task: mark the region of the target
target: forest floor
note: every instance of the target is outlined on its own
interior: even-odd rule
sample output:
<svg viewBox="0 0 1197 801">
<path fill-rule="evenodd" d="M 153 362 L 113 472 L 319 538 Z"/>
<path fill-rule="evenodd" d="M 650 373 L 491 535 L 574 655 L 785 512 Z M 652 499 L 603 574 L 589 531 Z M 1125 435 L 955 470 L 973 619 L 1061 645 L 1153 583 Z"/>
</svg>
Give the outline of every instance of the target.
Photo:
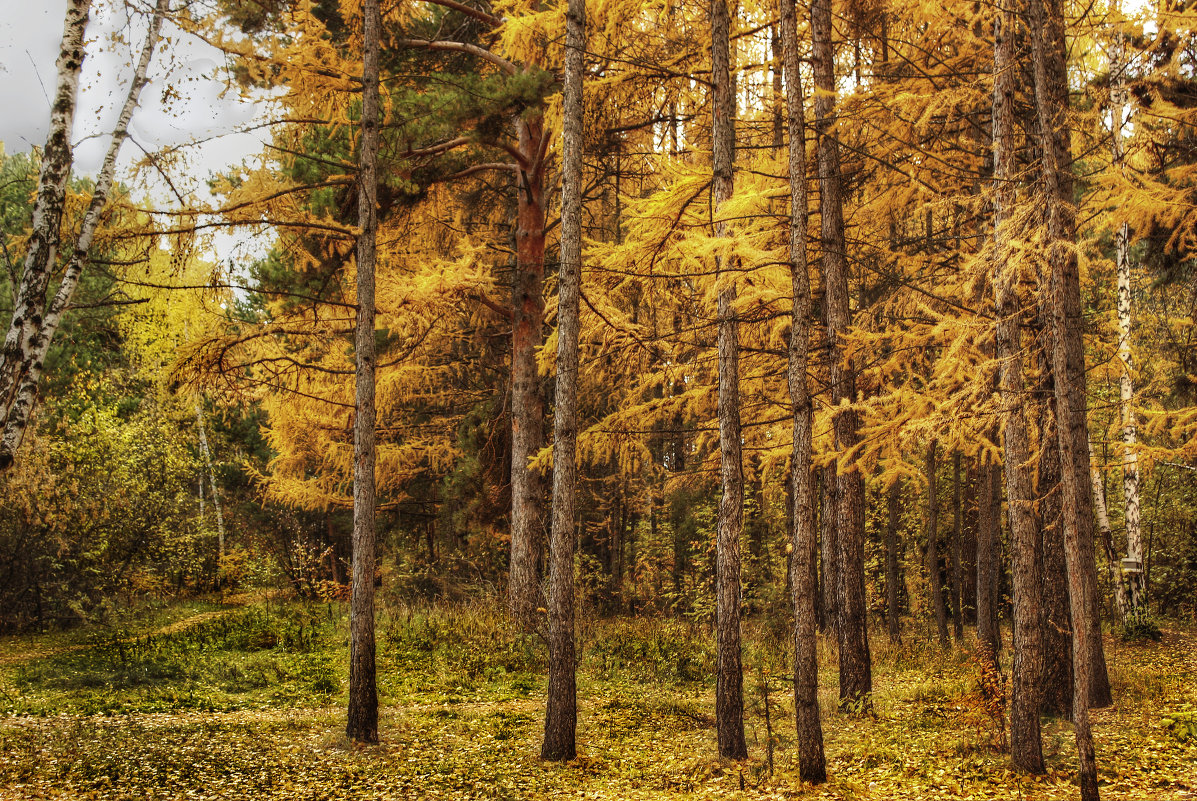
<svg viewBox="0 0 1197 801">
<path fill-rule="evenodd" d="M 495 604 L 453 608 L 382 608 L 379 615 L 380 746 L 354 747 L 344 738 L 345 607 L 242 597 L 240 606 L 192 603 L 149 611 L 113 624 L 58 634 L 0 638 L 0 799 L 217 799 L 828 798 L 860 800 L 894 798 L 1076 798 L 1074 741 L 1067 721 L 1044 719 L 1044 743 L 1049 772 L 1037 778 L 1016 773 L 999 749 L 1000 730 L 986 714 L 978 687 L 979 666 L 968 646 L 945 652 L 908 633 L 905 644 L 892 646 L 879 631 L 873 638 L 874 713 L 854 716 L 837 711 L 834 645 L 820 645 L 820 695 L 830 781 L 816 788 L 797 779 L 786 632 L 749 621 L 745 627 L 745 700 L 750 759 L 738 764 L 715 757 L 711 638 L 705 627 L 661 619 L 589 620 L 580 627 L 579 758 L 567 764 L 542 763 L 543 647 L 538 637 L 512 633 Z M 1108 799 L 1197 799 L 1197 741 L 1179 738 L 1165 717 L 1197 706 L 1197 628 L 1171 623 L 1160 643 L 1130 644 L 1106 637 L 1115 706 L 1093 713 L 1102 797 Z"/>
</svg>

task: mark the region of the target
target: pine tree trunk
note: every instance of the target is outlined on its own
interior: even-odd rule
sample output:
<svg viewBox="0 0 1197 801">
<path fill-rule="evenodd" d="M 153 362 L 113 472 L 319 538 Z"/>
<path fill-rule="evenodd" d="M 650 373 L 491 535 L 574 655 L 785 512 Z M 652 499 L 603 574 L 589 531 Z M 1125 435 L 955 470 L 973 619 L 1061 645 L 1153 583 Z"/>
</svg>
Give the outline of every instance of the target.
<svg viewBox="0 0 1197 801">
<path fill-rule="evenodd" d="M 1024 399 L 1021 329 L 1022 302 L 1017 293 L 1018 272 L 1014 244 L 1018 231 L 1014 219 L 1017 175 L 1014 106 L 1015 83 L 1018 67 L 1013 55 L 1015 15 L 1010 9 L 999 10 L 995 23 L 994 91 L 992 112 L 994 172 L 993 209 L 994 234 L 993 275 L 997 321 L 996 332 L 1005 480 L 1009 509 L 1014 617 L 1014 647 L 1010 725 L 1011 757 L 1015 767 L 1036 774 L 1045 772 L 1040 728 L 1038 687 L 1043 668 L 1041 609 L 1028 429 Z"/>
<path fill-rule="evenodd" d="M 375 329 L 375 282 L 377 219 L 377 163 L 380 121 L 379 84 L 379 41 L 382 27 L 378 0 L 364 0 L 362 7 L 363 31 L 363 97 L 361 121 L 358 211 L 360 232 L 357 244 L 357 323 L 355 341 L 356 382 L 355 391 L 352 576 L 350 620 L 350 670 L 347 735 L 352 740 L 365 743 L 378 743 L 378 706 L 375 657 L 374 590 L 376 525 L 375 468 L 376 461 L 375 386 L 376 352 Z"/>
<path fill-rule="evenodd" d="M 886 611 L 888 635 L 892 642 L 900 642 L 900 618 L 898 584 L 899 580 L 898 535 L 901 489 L 901 481 L 896 481 L 889 487 L 887 499 L 887 521 L 885 545 L 886 551 Z"/>
<path fill-rule="evenodd" d="M 851 325 L 842 203 L 842 182 L 836 134 L 834 54 L 830 0 L 813 0 L 811 7 L 811 27 L 819 178 L 820 188 L 821 236 L 832 403 L 837 409 L 833 423 L 838 451 L 853 449 L 859 443 L 858 414 L 848 405 L 855 401 L 855 366 L 843 357 L 841 339 Z M 842 708 L 867 709 L 871 692 L 871 662 L 868 643 L 864 585 L 864 480 L 858 465 L 850 464 L 837 474 L 837 504 L 836 513 L 838 569 L 836 596 L 838 611 L 837 629 L 840 663 L 840 699 Z"/>
<path fill-rule="evenodd" d="M 794 615 L 795 714 L 799 756 L 799 776 L 802 781 L 820 783 L 826 780 L 826 765 L 818 699 L 816 609 L 817 543 L 813 511 L 815 496 L 811 463 L 814 409 L 807 379 L 810 336 L 814 324 L 807 252 L 808 210 L 805 144 L 805 114 L 797 42 L 797 16 L 794 0 L 780 0 L 780 35 L 785 74 L 785 97 L 789 135 L 788 166 L 791 205 L 789 251 L 793 294 L 787 382 L 793 409 L 793 437 L 791 468 L 793 501 L 790 521 L 793 545 L 791 595 Z"/>
<path fill-rule="evenodd" d="M 1069 104 L 1062 11 L 1057 0 L 1033 0 L 1031 21 L 1036 104 L 1042 143 L 1043 174 L 1047 190 L 1048 230 L 1048 261 L 1051 266 L 1051 294 L 1057 435 L 1061 467 L 1061 511 L 1073 631 L 1073 718 L 1079 762 L 1078 779 L 1083 801 L 1096 801 L 1098 794 L 1095 755 L 1089 719 L 1089 702 L 1101 700 L 1096 673 L 1106 674 L 1096 607 L 1095 563 L 1093 553 L 1093 515 L 1085 399 L 1085 372 L 1078 265 L 1075 248 L 1077 242 L 1067 115 Z"/>
<path fill-rule="evenodd" d="M 938 511 L 937 452 L 937 440 L 932 440 L 926 452 L 925 474 L 927 481 L 927 537 L 926 558 L 932 606 L 935 617 L 940 647 L 948 648 L 950 644 L 943 593 L 942 579 L 939 567 L 938 550 Z"/>
<path fill-rule="evenodd" d="M 716 280 L 721 286 L 718 297 L 718 410 L 721 458 L 721 496 L 718 515 L 716 542 L 716 616 L 717 638 L 716 712 L 719 755 L 739 760 L 747 757 L 743 718 L 740 605 L 740 539 L 743 509 L 743 474 L 738 375 L 738 327 L 734 307 L 736 292 L 734 277 L 727 277 L 722 256 L 716 256 Z M 733 172 L 735 96 L 730 73 L 730 19 L 726 0 L 712 0 L 712 43 L 711 58 L 714 101 L 712 151 L 714 213 L 717 217 L 723 204 L 733 195 Z M 727 236 L 727 222 L 716 221 L 716 236 Z"/>
<path fill-rule="evenodd" d="M 543 131 L 543 119 L 539 111 L 517 121 L 518 149 L 527 167 L 517 170 L 516 264 L 513 295 L 512 361 L 512 386 L 511 541 L 508 595 L 509 611 L 518 626 L 529 632 L 535 628 L 540 596 L 538 569 L 543 543 L 543 477 L 528 464 L 543 445 L 544 404 L 536 362 L 536 352 L 542 344 L 545 218 L 542 165 L 537 156 Z"/>
<path fill-rule="evenodd" d="M 552 517 L 549 563 L 548 688 L 542 758 L 549 760 L 572 760 L 576 755 L 576 668 L 574 630 L 574 569 L 577 413 L 577 386 L 579 355 L 579 301 L 582 253 L 581 217 L 582 213 L 583 85 L 585 35 L 585 0 L 569 0 L 567 14 L 565 81 L 563 103 L 562 205 L 559 278 L 558 337 L 554 415 Z"/>
</svg>

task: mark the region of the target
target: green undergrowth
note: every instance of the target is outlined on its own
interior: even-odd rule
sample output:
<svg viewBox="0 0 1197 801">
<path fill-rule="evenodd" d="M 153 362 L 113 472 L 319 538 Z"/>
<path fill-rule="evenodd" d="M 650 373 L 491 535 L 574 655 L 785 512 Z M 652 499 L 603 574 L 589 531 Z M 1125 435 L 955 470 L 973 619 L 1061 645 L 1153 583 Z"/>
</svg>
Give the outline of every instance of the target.
<svg viewBox="0 0 1197 801">
<path fill-rule="evenodd" d="M 559 766 L 537 758 L 543 725 L 544 645 L 539 635 L 515 632 L 497 606 L 381 609 L 377 618 L 381 745 L 362 749 L 344 739 L 347 612 L 340 604 L 275 603 L 197 610 L 164 626 L 157 620 L 77 633 L 73 648 L 22 660 L 13 641 L 0 647 L 0 799 L 27 798 L 584 798 L 1075 798 L 1074 747 L 1068 723 L 1047 720 L 1043 737 L 1050 773 L 1039 778 L 1015 774 L 1003 752 L 1002 728 L 986 705 L 982 671 L 968 644 L 947 651 L 910 635 L 899 645 L 875 635 L 872 712 L 848 715 L 838 710 L 834 641 L 820 640 L 820 700 L 830 782 L 817 788 L 797 780 L 787 632 L 745 621 L 744 692 L 749 759 L 738 764 L 715 757 L 712 633 L 700 625 L 657 619 L 591 620 L 580 626 L 578 759 Z M 1093 714 L 1103 798 L 1186 798 L 1197 792 L 1197 743 L 1172 731 L 1197 701 L 1194 631 L 1172 628 L 1160 643 L 1130 644 L 1107 638 L 1116 706 Z"/>
</svg>

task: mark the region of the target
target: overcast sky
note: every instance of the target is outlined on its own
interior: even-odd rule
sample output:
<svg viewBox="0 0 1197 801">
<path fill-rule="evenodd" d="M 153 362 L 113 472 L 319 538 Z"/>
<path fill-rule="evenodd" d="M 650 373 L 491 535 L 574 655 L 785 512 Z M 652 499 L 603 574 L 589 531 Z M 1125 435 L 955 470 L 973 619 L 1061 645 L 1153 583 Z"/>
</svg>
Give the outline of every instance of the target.
<svg viewBox="0 0 1197 801">
<path fill-rule="evenodd" d="M 223 56 L 213 48 L 184 35 L 168 23 L 162 32 L 175 40 L 167 49 L 158 49 L 151 67 L 151 83 L 145 87 L 130 127 L 131 139 L 122 149 L 122 180 L 128 180 L 127 166 L 143 157 L 141 147 L 150 150 L 210 138 L 210 143 L 188 151 L 190 162 L 182 176 L 174 176 L 181 192 L 197 191 L 206 196 L 204 182 L 212 172 L 219 172 L 261 151 L 263 134 L 234 133 L 254 120 L 262 105 L 240 99 L 236 90 L 221 95 L 224 86 L 215 74 Z M 43 146 L 48 128 L 50 100 L 55 89 L 55 63 L 61 39 L 66 0 L 0 0 L 0 138 L 9 154 Z M 123 0 L 96 0 L 87 33 L 87 55 L 82 72 L 80 104 L 75 121 L 76 173 L 95 173 L 109 144 L 107 136 L 127 90 L 136 53 L 142 45 L 143 24 L 125 38 L 132 41 L 114 45 L 111 34 L 129 30 Z M 164 185 L 148 185 L 156 202 L 166 202 Z M 181 97 L 171 103 L 164 93 L 168 86 Z M 139 6 L 150 5 L 144 0 L 135 0 Z"/>
</svg>

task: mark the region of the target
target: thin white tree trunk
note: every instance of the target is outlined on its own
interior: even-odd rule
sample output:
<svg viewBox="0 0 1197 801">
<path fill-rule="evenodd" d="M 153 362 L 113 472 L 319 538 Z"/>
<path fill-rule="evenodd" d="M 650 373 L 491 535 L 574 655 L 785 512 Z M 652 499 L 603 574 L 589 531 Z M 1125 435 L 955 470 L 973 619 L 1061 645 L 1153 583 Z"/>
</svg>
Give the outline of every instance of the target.
<svg viewBox="0 0 1197 801">
<path fill-rule="evenodd" d="M 71 0 L 67 7 L 57 67 L 57 86 L 51 111 L 50 128 L 42 155 L 37 194 L 31 217 L 31 233 L 21 279 L 16 292 L 13 311 L 0 360 L 0 406 L 5 432 L 13 415 L 27 420 L 31 409 L 17 407 L 19 386 L 36 350 L 35 339 L 40 330 L 45 306 L 45 293 L 57 259 L 65 194 L 73 159 L 71 138 L 77 102 L 79 76 L 84 56 L 84 36 L 89 17 L 91 0 Z M 0 449 L 0 471 L 12 465 L 14 450 Z"/>
<path fill-rule="evenodd" d="M 204 460 L 205 468 L 210 484 L 210 488 L 217 525 L 218 539 L 218 555 L 220 560 L 224 560 L 226 533 L 223 517 L 221 503 L 217 487 L 215 474 L 213 468 L 211 454 L 206 432 L 206 426 L 202 409 L 202 402 L 197 402 L 196 409 L 197 427 L 201 451 Z M 202 520 L 204 499 L 203 494 L 203 480 L 201 477 L 200 486 L 200 512 Z"/>
<path fill-rule="evenodd" d="M 88 207 L 80 227 L 64 277 L 39 323 L 34 304 L 40 304 L 54 266 L 57 243 L 43 252 L 40 264 L 32 261 L 33 247 L 26 262 L 19 302 L 8 337 L 13 339 L 19 316 L 24 320 L 16 350 L 21 362 L 10 365 L 9 338 L 4 344 L 4 367 L 0 371 L 0 396 L 5 399 L 3 433 L 0 437 L 0 471 L 10 466 L 25 434 L 36 397 L 46 356 L 89 260 L 89 250 L 115 178 L 115 168 L 120 149 L 128 135 L 128 126 L 147 80 L 148 69 L 160 36 L 162 22 L 170 7 L 170 0 L 157 0 L 129 89 L 119 115 Z M 68 137 L 78 85 L 78 71 L 82 56 L 82 35 L 90 2 L 72 2 L 68 10 L 68 21 L 59 62 L 59 87 L 52 115 L 51 141 L 58 133 L 53 126 L 63 123 L 57 117 L 65 115 Z M 48 199 L 48 207 L 57 202 L 55 231 L 61 222 L 61 193 L 56 200 Z M 69 176 L 71 157 L 69 142 L 65 145 L 65 173 Z M 71 38 L 70 46 L 75 47 L 75 29 L 77 25 L 78 47 L 68 59 L 68 33 Z M 35 230 L 39 223 L 38 209 L 35 205 L 34 218 Z M 83 22 L 77 22 L 72 14 L 83 13 Z M 55 162 L 64 156 L 56 145 Z M 69 106 L 69 116 L 59 106 Z M 47 172 L 43 161 L 43 176 Z"/>
<path fill-rule="evenodd" d="M 1122 426 L 1122 461 L 1128 567 L 1119 588 L 1127 588 L 1129 607 L 1121 610 L 1124 618 L 1129 614 L 1135 617 L 1143 613 L 1145 596 L 1142 578 L 1143 550 L 1140 520 L 1140 477 L 1136 452 L 1137 426 L 1134 412 L 1133 357 L 1130 346 L 1132 315 L 1132 279 L 1129 255 L 1129 235 L 1127 223 L 1121 222 L 1116 232 L 1117 310 L 1119 338 L 1118 353 L 1122 368 L 1119 379 L 1119 409 Z M 1119 169 L 1125 169 L 1125 148 L 1123 133 L 1127 105 L 1125 40 L 1121 32 L 1116 32 L 1110 67 L 1114 82 L 1111 91 L 1111 104 L 1113 116 L 1112 147 L 1114 160 Z M 1113 12 L 1120 15 L 1120 3 L 1115 2 Z"/>
</svg>

